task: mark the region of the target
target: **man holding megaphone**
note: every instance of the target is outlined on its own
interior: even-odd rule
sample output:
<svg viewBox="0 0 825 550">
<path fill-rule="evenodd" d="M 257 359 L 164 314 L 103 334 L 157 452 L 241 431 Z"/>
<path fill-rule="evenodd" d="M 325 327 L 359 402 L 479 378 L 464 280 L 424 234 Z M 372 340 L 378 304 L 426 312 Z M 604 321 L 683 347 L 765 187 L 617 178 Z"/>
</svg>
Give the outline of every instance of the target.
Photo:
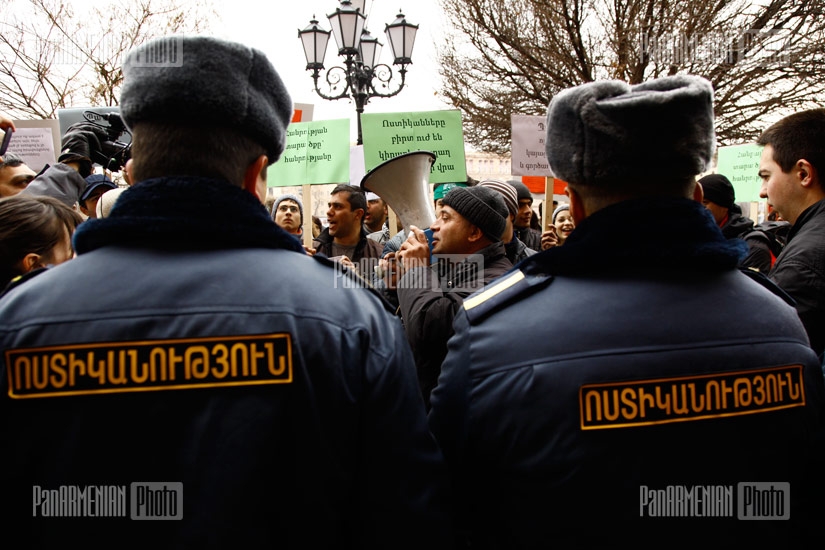
<svg viewBox="0 0 825 550">
<path fill-rule="evenodd" d="M 452 321 L 465 298 L 512 268 L 511 262 L 506 258 L 504 245 L 501 241 L 509 211 L 501 195 L 486 187 L 457 187 L 450 190 L 443 199 L 443 207 L 430 227 L 432 231 L 432 256 L 427 237 L 419 227 L 411 226 L 408 236 L 397 253 L 400 278 L 397 291 L 402 318 L 415 359 L 420 386 L 428 411 L 430 393 L 437 383 L 441 365 L 447 353 L 447 342 L 453 332 Z"/>
</svg>

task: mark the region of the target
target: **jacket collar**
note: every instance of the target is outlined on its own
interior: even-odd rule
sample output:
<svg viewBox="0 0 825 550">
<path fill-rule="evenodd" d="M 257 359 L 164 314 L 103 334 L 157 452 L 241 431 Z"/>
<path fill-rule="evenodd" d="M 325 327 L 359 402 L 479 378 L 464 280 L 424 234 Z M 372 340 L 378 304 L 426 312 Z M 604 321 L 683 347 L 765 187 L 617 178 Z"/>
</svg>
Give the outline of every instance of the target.
<svg viewBox="0 0 825 550">
<path fill-rule="evenodd" d="M 334 239 L 329 232 L 329 228 L 324 228 L 318 236 L 314 240 L 322 244 L 333 244 Z M 366 231 L 363 225 L 362 225 L 358 243 L 356 243 L 356 250 L 359 250 L 365 246 L 368 233 Z"/>
<path fill-rule="evenodd" d="M 146 180 L 123 192 L 107 218 L 87 220 L 78 227 L 73 238 L 74 247 L 79 255 L 107 245 L 117 245 L 180 249 L 209 249 L 254 248 L 285 249 L 305 253 L 299 240 L 276 225 L 263 205 L 250 193 L 225 181 L 193 176 L 175 176 Z"/>
<path fill-rule="evenodd" d="M 804 210 L 799 216 L 794 224 L 790 228 L 787 239 L 788 243 L 797 234 L 806 223 L 820 215 L 825 215 L 825 198 L 813 204 Z"/>
<path fill-rule="evenodd" d="M 527 274 L 584 275 L 629 272 L 648 272 L 665 270 L 689 272 L 704 271 L 721 271 L 735 269 L 739 261 L 747 253 L 747 244 L 740 239 L 726 240 L 709 211 L 698 202 L 677 198 L 645 198 L 625 201 L 607 207 L 594 213 L 577 226 L 563 245 L 540 252 L 524 260 L 518 267 Z M 625 229 L 632 222 L 631 234 Z"/>
</svg>

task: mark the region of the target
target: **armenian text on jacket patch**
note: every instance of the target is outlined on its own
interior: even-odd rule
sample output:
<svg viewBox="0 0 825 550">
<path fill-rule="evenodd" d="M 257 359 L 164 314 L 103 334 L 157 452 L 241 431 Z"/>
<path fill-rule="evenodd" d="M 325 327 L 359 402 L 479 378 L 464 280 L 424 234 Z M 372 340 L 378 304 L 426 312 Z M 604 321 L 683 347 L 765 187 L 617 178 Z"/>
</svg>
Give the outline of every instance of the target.
<svg viewBox="0 0 825 550">
<path fill-rule="evenodd" d="M 292 383 L 292 346 L 290 334 L 278 334 L 98 343 L 9 350 L 5 352 L 8 377 L 8 395 L 14 399 L 126 392 L 191 389 L 213 387 Z"/>
<path fill-rule="evenodd" d="M 761 413 L 805 405 L 802 365 L 794 365 L 766 369 L 692 376 L 584 385 L 579 389 L 580 426 L 582 430 L 621 428 Z"/>
</svg>

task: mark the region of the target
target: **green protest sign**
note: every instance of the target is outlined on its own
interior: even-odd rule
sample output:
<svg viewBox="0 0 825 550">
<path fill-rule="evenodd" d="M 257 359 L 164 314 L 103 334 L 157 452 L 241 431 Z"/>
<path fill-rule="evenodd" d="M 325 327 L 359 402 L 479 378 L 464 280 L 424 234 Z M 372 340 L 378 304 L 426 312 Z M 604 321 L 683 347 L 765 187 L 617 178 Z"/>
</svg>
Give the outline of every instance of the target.
<svg viewBox="0 0 825 550">
<path fill-rule="evenodd" d="M 467 178 L 461 113 L 457 110 L 397 113 L 361 114 L 365 167 L 369 171 L 381 163 L 405 153 L 422 150 L 432 152 L 437 156 L 430 175 L 430 183 L 464 182 Z"/>
<path fill-rule="evenodd" d="M 278 187 L 316 184 L 345 183 L 349 181 L 349 160 L 350 156 L 349 133 L 349 119 L 291 123 L 287 129 L 286 148 L 280 159 L 267 169 L 267 187 Z"/>
<path fill-rule="evenodd" d="M 758 175 L 760 159 L 763 147 L 755 144 L 740 145 L 723 147 L 718 148 L 717 168 L 716 172 L 727 177 L 733 184 L 737 202 L 757 202 L 761 200 L 759 194 L 762 183 Z"/>
</svg>

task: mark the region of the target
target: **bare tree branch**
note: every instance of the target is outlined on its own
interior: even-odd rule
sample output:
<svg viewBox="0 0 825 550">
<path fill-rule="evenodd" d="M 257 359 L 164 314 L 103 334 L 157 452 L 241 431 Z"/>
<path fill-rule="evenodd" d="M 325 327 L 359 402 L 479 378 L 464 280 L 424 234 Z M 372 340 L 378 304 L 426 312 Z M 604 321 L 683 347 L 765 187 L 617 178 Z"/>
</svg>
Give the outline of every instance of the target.
<svg viewBox="0 0 825 550">
<path fill-rule="evenodd" d="M 506 155 L 510 147 L 510 114 L 544 114 L 552 95 L 565 88 L 597 79 L 620 79 L 633 84 L 665 75 L 694 74 L 708 78 L 714 84 L 717 136 L 720 145 L 753 141 L 768 124 L 790 112 L 822 105 L 825 98 L 825 78 L 818 67 L 825 66 L 825 0 L 688 0 L 681 2 L 658 0 L 440 0 L 444 11 L 455 30 L 439 48 L 443 97 L 463 112 L 468 142 L 483 151 Z"/>
<path fill-rule="evenodd" d="M 124 55 L 134 47 L 151 38 L 176 33 L 198 33 L 205 29 L 214 11 L 209 0 L 200 0 L 196 3 L 179 0 L 119 0 L 99 4 L 81 16 L 75 14 L 69 6 L 57 0 L 26 0 L 25 18 L 5 10 L 0 23 L 0 109 L 14 117 L 55 118 L 58 109 L 75 105 L 92 106 L 117 106 L 122 76 L 120 67 Z M 89 19 L 97 23 L 91 28 L 88 24 Z"/>
</svg>

